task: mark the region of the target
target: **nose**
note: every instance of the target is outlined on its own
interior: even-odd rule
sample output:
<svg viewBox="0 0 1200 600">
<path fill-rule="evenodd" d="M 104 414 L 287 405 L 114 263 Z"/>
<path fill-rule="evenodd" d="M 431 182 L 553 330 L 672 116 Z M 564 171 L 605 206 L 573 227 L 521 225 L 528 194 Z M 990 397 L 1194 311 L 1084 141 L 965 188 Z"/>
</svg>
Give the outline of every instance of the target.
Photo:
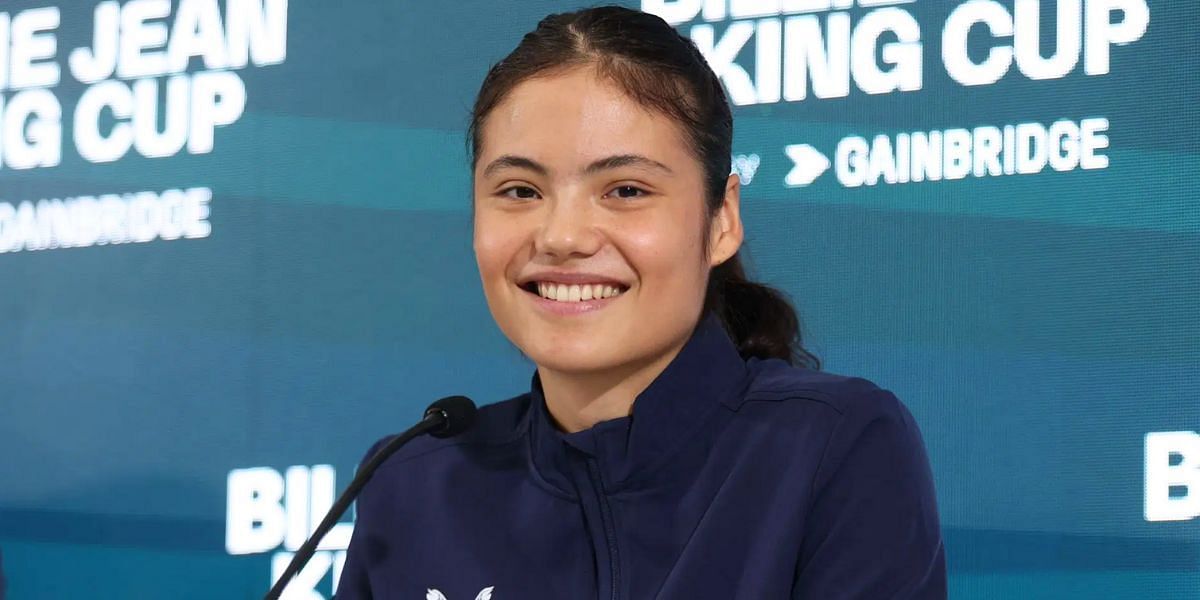
<svg viewBox="0 0 1200 600">
<path fill-rule="evenodd" d="M 592 255 L 599 251 L 602 244 L 602 238 L 594 222 L 594 207 L 588 198 L 581 196 L 566 196 L 548 200 L 545 204 L 544 218 L 535 240 L 535 248 L 537 252 L 560 260 L 576 256 L 582 257 Z"/>
</svg>

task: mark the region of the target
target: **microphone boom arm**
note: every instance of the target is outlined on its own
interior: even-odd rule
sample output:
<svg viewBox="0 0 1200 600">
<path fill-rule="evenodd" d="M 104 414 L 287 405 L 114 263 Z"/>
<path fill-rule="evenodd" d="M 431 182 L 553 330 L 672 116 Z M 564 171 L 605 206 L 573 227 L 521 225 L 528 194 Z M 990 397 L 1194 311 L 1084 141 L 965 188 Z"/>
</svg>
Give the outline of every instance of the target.
<svg viewBox="0 0 1200 600">
<path fill-rule="evenodd" d="M 427 409 L 422 420 L 412 427 L 390 440 L 364 463 L 344 492 L 339 496 L 310 537 L 297 551 L 284 571 L 265 596 L 263 600 L 278 600 L 286 586 L 311 558 L 321 540 L 335 525 L 379 466 L 402 446 L 412 439 L 425 433 L 430 433 L 436 437 L 447 437 L 461 432 L 473 424 L 475 406 L 469 399 L 459 396 L 439 400 Z"/>
</svg>

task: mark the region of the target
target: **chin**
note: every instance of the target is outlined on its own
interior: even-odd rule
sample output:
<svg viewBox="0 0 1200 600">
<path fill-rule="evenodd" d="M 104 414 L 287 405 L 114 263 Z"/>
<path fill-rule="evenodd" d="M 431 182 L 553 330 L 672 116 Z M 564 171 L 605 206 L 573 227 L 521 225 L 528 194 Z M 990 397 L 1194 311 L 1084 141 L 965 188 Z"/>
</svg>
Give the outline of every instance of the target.
<svg viewBox="0 0 1200 600">
<path fill-rule="evenodd" d="M 599 348 L 593 339 L 569 340 L 565 343 L 534 343 L 521 346 L 522 350 L 538 367 L 559 372 L 573 372 L 577 373 L 604 370 L 619 365 L 626 357 L 606 343 L 602 343 Z"/>
</svg>

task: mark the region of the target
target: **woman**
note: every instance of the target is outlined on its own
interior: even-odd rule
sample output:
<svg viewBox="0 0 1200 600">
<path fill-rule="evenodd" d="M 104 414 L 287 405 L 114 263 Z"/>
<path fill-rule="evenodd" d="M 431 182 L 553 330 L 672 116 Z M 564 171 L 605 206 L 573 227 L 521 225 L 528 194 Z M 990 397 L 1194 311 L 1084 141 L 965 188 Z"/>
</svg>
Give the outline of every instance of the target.
<svg viewBox="0 0 1200 600">
<path fill-rule="evenodd" d="M 744 236 L 739 214 L 739 178 L 730 174 L 732 119 L 721 85 L 694 46 L 658 17 L 613 6 L 549 16 L 485 77 L 470 128 L 474 199 L 474 247 L 488 305 L 501 331 L 537 365 L 529 393 L 481 408 L 474 428 L 459 437 L 416 439 L 384 463 L 358 499 L 356 523 L 337 598 L 511 599 L 645 598 L 943 598 L 946 594 L 945 563 L 930 470 L 920 433 L 909 412 L 892 394 L 863 379 L 819 373 L 815 358 L 800 348 L 796 315 L 780 293 L 745 279 L 737 255 Z"/>
</svg>

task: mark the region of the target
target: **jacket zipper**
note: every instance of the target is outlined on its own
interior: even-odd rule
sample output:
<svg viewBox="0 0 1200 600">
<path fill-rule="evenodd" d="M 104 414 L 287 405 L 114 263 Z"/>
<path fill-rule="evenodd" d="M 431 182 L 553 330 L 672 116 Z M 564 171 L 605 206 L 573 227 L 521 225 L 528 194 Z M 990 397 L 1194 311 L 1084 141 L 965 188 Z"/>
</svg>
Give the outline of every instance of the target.
<svg viewBox="0 0 1200 600">
<path fill-rule="evenodd" d="M 619 567 L 615 528 L 609 504 L 602 490 L 598 469 L 595 464 L 595 459 L 588 458 L 587 462 L 589 472 L 601 510 L 601 520 L 604 526 L 609 554 L 611 578 L 611 600 L 617 600 L 619 585 Z"/>
</svg>

